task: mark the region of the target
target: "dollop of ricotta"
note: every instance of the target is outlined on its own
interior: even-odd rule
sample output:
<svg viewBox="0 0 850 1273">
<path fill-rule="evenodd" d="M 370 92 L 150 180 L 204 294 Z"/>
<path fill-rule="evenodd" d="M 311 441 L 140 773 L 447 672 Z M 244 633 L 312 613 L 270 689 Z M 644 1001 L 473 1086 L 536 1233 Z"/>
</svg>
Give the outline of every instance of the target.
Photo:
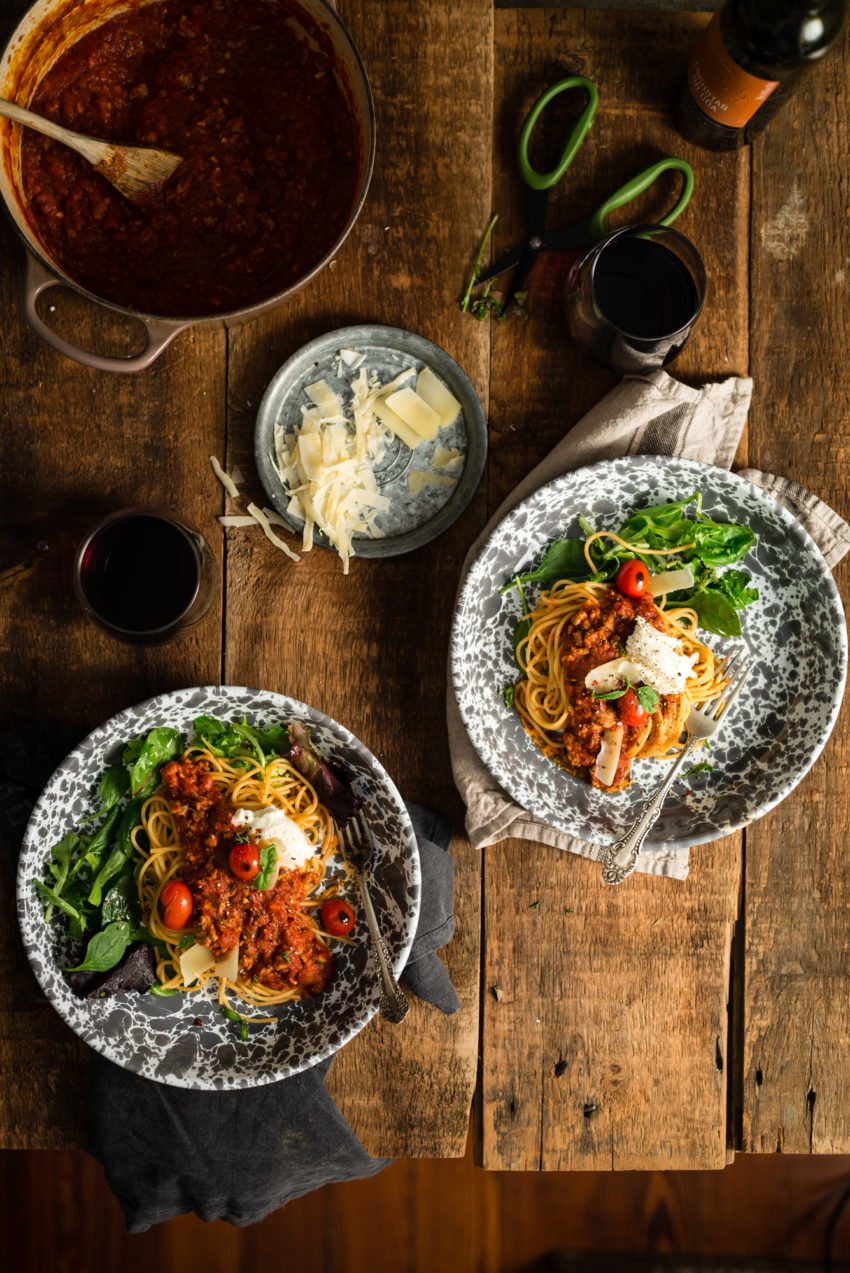
<svg viewBox="0 0 850 1273">
<path fill-rule="evenodd" d="M 252 838 L 260 842 L 276 841 L 279 865 L 283 869 L 300 869 L 316 852 L 301 828 L 281 810 L 272 805 L 258 809 L 236 809 L 231 821 L 234 827 L 248 831 Z"/>
</svg>

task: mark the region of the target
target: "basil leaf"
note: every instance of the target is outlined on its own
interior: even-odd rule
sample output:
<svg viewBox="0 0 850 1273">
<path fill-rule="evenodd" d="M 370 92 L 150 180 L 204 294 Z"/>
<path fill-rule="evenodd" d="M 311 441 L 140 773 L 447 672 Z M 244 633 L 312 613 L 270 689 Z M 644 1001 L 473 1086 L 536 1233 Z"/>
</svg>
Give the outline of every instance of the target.
<svg viewBox="0 0 850 1273">
<path fill-rule="evenodd" d="M 261 891 L 267 891 L 270 887 L 277 860 L 277 850 L 275 844 L 266 844 L 261 847 L 259 856 L 261 865 L 260 871 L 253 881 L 253 886 Z"/>
<path fill-rule="evenodd" d="M 645 712 L 652 714 L 658 711 L 660 699 L 659 695 L 655 689 L 646 685 L 642 685 L 636 689 L 636 695 L 639 703 Z"/>
<path fill-rule="evenodd" d="M 624 687 L 609 691 L 591 690 L 591 697 L 600 701 L 611 701 L 623 697 L 631 686 L 627 679 Z"/>
<path fill-rule="evenodd" d="M 131 925 L 125 920 L 119 920 L 111 923 L 92 937 L 88 944 L 84 960 L 79 965 L 63 970 L 67 972 L 89 971 L 102 972 L 110 970 L 119 963 L 131 941 Z"/>
<path fill-rule="evenodd" d="M 134 796 L 149 795 L 155 785 L 156 773 L 164 762 L 177 756 L 182 749 L 182 737 L 176 729 L 164 727 L 152 729 L 146 737 L 133 765 L 130 776 L 130 787 Z"/>
<path fill-rule="evenodd" d="M 741 635 L 741 624 L 735 609 L 729 600 L 721 593 L 712 588 L 693 595 L 687 603 L 696 611 L 702 628 L 719 635 L 736 637 Z"/>
</svg>

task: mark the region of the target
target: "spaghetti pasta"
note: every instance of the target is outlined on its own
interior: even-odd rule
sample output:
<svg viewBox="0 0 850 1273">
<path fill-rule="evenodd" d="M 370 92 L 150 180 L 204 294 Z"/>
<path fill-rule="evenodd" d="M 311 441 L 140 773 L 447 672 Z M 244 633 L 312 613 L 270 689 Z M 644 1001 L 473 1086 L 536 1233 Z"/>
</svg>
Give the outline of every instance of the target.
<svg viewBox="0 0 850 1273">
<path fill-rule="evenodd" d="M 517 658 L 526 675 L 514 686 L 513 703 L 528 734 L 544 755 L 570 772 L 587 777 L 603 790 L 616 790 L 626 786 L 631 760 L 664 756 L 675 749 L 691 707 L 719 695 L 725 683 L 723 665 L 697 636 L 698 614 L 688 607 L 661 608 L 646 596 L 636 600 L 623 596 L 608 583 L 561 580 L 542 593 L 536 607 L 526 616 L 526 630 L 517 644 Z M 632 708 L 630 723 L 623 724 L 616 701 L 629 692 L 628 684 L 607 698 L 586 688 L 587 674 L 625 653 L 624 643 L 640 619 L 676 642 L 684 655 L 692 659 L 692 669 L 682 692 L 659 694 L 653 711 Z M 612 783 L 599 783 L 594 770 L 606 731 L 622 728 L 622 746 Z"/>
<path fill-rule="evenodd" d="M 160 786 L 145 802 L 131 839 L 139 861 L 137 888 L 143 921 L 158 945 L 157 974 L 162 992 L 197 993 L 217 978 L 219 1002 L 226 1006 L 228 992 L 258 1007 L 270 1007 L 322 992 L 334 971 L 329 936 L 321 929 L 315 914 L 326 898 L 348 881 L 348 868 L 341 864 L 328 874 L 338 844 L 334 822 L 311 785 L 283 755 L 261 762 L 249 755 L 225 756 L 195 745 L 162 769 Z M 262 889 L 235 877 L 225 866 L 228 850 L 247 838 L 232 820 L 239 809 L 257 815 L 277 809 L 298 829 L 312 852 L 298 869 L 281 868 L 281 848 L 275 843 L 276 877 Z M 194 900 L 192 942 L 187 942 L 187 931 L 167 928 L 159 901 L 166 886 L 174 879 L 188 883 Z M 210 953 L 209 964 L 188 982 L 184 973 L 186 949 L 196 942 Z"/>
</svg>

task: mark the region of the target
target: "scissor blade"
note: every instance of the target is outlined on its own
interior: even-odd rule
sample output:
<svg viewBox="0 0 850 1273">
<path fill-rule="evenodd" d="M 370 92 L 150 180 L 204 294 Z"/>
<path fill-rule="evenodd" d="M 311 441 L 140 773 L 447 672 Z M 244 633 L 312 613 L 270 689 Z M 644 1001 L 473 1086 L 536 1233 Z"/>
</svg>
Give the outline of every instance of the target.
<svg viewBox="0 0 850 1273">
<path fill-rule="evenodd" d="M 485 271 L 477 276 L 476 285 L 489 281 L 507 270 L 515 267 L 521 259 L 525 250 L 524 244 L 507 252 Z"/>
<path fill-rule="evenodd" d="M 559 230 L 547 231 L 543 237 L 544 247 L 550 250 L 567 250 L 590 246 L 593 240 L 587 221 Z"/>
</svg>

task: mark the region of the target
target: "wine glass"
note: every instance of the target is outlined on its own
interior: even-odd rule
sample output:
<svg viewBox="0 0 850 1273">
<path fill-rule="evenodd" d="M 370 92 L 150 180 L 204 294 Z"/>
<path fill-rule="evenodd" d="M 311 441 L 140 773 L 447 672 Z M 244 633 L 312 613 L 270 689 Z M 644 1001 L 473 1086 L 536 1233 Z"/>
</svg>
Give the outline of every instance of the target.
<svg viewBox="0 0 850 1273">
<path fill-rule="evenodd" d="M 215 585 L 215 562 L 208 545 L 199 532 L 181 520 L 160 511 L 128 507 L 107 516 L 86 531 L 75 553 L 72 577 L 77 598 L 88 617 L 114 637 L 134 644 L 155 645 L 164 643 L 202 618 L 212 603 Z"/>
<path fill-rule="evenodd" d="M 706 290 L 706 276 L 703 262 L 695 246 L 683 235 L 670 227 L 657 225 L 637 225 L 617 230 L 593 246 L 570 270 L 566 303 L 568 328 L 575 343 L 598 362 L 621 374 L 632 374 L 669 365 L 685 345 L 702 308 Z"/>
</svg>

